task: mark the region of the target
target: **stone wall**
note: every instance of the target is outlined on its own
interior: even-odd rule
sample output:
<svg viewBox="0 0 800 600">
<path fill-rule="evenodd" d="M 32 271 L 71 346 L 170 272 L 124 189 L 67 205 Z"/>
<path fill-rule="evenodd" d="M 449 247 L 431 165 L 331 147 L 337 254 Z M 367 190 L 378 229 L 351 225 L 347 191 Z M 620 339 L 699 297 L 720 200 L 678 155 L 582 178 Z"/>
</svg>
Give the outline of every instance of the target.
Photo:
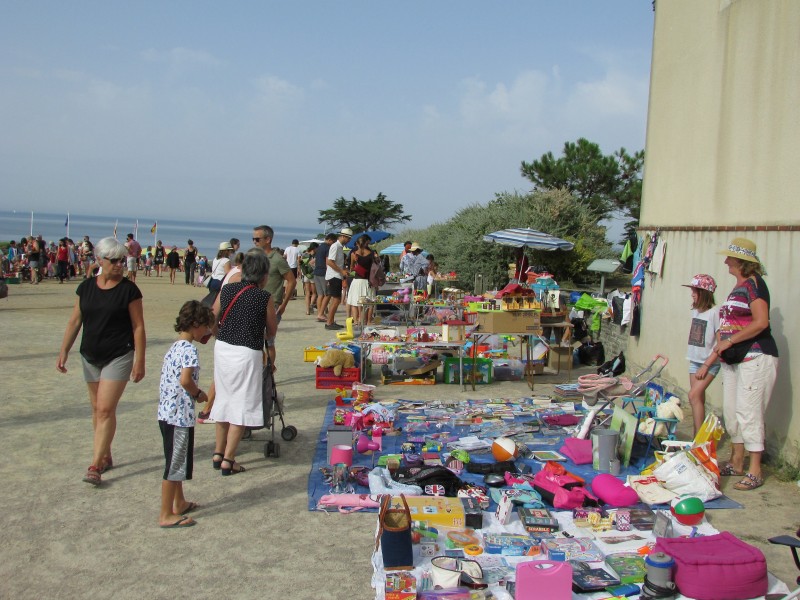
<svg viewBox="0 0 800 600">
<path fill-rule="evenodd" d="M 621 352 L 625 352 L 627 360 L 628 341 L 630 337 L 630 331 L 629 326 L 621 326 L 614 323 L 608 319 L 604 319 L 601 324 L 599 339 L 595 336 L 595 338 L 603 344 L 606 360 L 609 360 Z"/>
</svg>

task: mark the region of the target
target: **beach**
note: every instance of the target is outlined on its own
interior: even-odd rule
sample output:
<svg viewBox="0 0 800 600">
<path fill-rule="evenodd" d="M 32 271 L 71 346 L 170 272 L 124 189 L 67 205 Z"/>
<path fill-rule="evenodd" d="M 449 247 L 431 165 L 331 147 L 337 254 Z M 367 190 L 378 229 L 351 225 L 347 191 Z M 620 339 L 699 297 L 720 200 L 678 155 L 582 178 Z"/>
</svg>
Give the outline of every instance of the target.
<svg viewBox="0 0 800 600">
<path fill-rule="evenodd" d="M 114 468 L 105 475 L 99 489 L 80 481 L 92 456 L 91 414 L 76 341 L 63 376 L 54 367 L 68 316 L 74 304 L 76 281 L 61 285 L 51 279 L 39 285 L 11 285 L 9 298 L 0 301 L 2 385 L 0 425 L 6 451 L 0 495 L 4 543 L 0 552 L 0 598 L 216 598 L 365 599 L 375 597 L 370 585 L 376 514 L 329 514 L 307 511 L 307 480 L 318 434 L 332 390 L 315 390 L 313 365 L 303 362 L 303 348 L 331 341 L 332 333 L 306 314 L 303 300 L 291 301 L 279 329 L 276 382 L 285 399 L 285 421 L 299 429 L 296 440 L 281 443 L 281 458 L 263 458 L 263 445 L 270 432 L 255 432 L 256 441 L 242 441 L 237 458 L 248 472 L 224 479 L 210 465 L 215 427 L 201 424 L 196 427 L 194 479 L 185 484 L 186 498 L 201 505 L 193 514 L 198 526 L 180 530 L 159 529 L 157 521 L 164 461 L 156 414 L 161 361 L 176 336 L 172 325 L 183 301 L 202 298 L 207 290 L 139 274 L 136 281 L 143 293 L 148 344 L 146 378 L 138 384 L 129 383 L 117 411 L 118 428 L 113 446 Z M 798 485 L 780 482 L 768 473 L 764 487 L 744 493 L 733 489 L 736 478 L 722 478 L 723 491 L 745 509 L 707 511 L 708 520 L 719 530 L 728 530 L 765 553 L 770 571 L 790 585 L 798 574 L 788 549 L 767 544 L 766 538 L 796 530 Z M 398 397 L 416 399 L 530 396 L 526 382 L 500 382 L 467 392 L 455 385 L 377 387 L 377 400 Z M 213 366 L 213 341 L 201 349 L 201 387 L 207 390 Z M 548 393 L 561 378 L 547 377 L 536 384 L 536 394 Z M 681 429 L 692 428 L 688 414 Z"/>
</svg>

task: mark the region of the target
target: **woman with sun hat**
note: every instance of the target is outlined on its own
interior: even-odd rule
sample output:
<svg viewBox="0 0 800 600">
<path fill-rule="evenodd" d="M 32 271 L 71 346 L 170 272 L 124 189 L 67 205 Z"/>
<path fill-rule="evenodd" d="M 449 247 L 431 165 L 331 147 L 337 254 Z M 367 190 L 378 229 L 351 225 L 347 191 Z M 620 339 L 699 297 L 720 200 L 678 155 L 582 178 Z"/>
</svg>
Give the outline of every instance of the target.
<svg viewBox="0 0 800 600">
<path fill-rule="evenodd" d="M 763 278 L 765 271 L 756 253 L 756 244 L 745 238 L 735 238 L 725 250 L 721 251 L 729 272 L 736 280 L 734 287 L 721 307 L 719 339 L 714 350 L 722 359 L 723 414 L 726 428 L 731 438 L 732 449 L 730 462 L 721 468 L 721 475 L 744 476 L 733 488 L 742 491 L 753 490 L 763 485 L 761 464 L 765 434 L 764 417 L 776 379 L 778 362 L 777 346 L 771 332 L 769 316 L 770 302 L 769 290 Z M 744 470 L 745 450 L 751 455 L 748 471 Z"/>
</svg>

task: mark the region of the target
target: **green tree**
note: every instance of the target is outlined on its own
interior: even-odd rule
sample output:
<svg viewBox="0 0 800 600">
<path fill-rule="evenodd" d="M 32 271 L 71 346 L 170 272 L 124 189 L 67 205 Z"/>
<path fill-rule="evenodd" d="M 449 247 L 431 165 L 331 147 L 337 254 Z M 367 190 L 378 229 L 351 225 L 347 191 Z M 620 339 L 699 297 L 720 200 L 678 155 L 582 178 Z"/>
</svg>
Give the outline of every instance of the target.
<svg viewBox="0 0 800 600">
<path fill-rule="evenodd" d="M 389 201 L 383 193 L 379 193 L 376 198 L 363 201 L 353 198 L 349 201 L 343 197 L 338 198 L 331 209 L 319 211 L 318 223 L 327 223 L 331 229 L 349 227 L 356 233 L 363 231 L 391 229 L 394 225 L 411 221 L 412 216 L 405 214 L 403 205 Z"/>
<path fill-rule="evenodd" d="M 425 230 L 400 232 L 396 237 L 417 241 L 427 251 L 435 255 L 438 264 L 443 271 L 456 271 L 459 285 L 464 289 L 473 289 L 475 274 L 481 274 L 489 287 L 501 287 L 508 282 L 507 265 L 513 261 L 513 248 L 482 241 L 483 235 L 510 227 L 530 227 L 575 242 L 573 251 L 547 251 L 525 250 L 532 265 L 542 265 L 559 280 L 573 280 L 584 275 L 586 267 L 594 258 L 611 256 L 610 244 L 605 240 L 606 228 L 598 225 L 596 215 L 582 202 L 563 189 L 531 192 L 527 194 L 501 193 L 485 206 L 477 204 L 466 207 L 446 222 L 433 225 Z"/>
<path fill-rule="evenodd" d="M 562 156 L 557 158 L 550 152 L 545 153 L 541 158 L 530 163 L 522 161 L 521 174 L 534 184 L 534 190 L 565 189 L 588 206 L 598 219 L 607 218 L 613 211 L 620 211 L 638 222 L 641 199 L 644 152 L 640 151 L 631 155 L 623 148 L 609 155 L 604 155 L 597 144 L 580 137 L 575 143 L 565 142 Z"/>
</svg>

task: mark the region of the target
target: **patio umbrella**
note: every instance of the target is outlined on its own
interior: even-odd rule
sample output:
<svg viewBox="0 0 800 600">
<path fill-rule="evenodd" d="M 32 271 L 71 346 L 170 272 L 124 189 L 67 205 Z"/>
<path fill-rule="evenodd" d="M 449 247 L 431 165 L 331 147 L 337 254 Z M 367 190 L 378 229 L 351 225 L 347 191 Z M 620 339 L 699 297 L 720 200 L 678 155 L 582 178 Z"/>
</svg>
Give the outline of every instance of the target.
<svg viewBox="0 0 800 600">
<path fill-rule="evenodd" d="M 379 254 L 382 255 L 398 256 L 402 254 L 404 250 L 404 243 L 398 243 L 387 247 L 380 251 Z"/>
<path fill-rule="evenodd" d="M 391 236 L 392 234 L 384 231 L 375 230 L 371 231 L 368 231 L 356 233 L 353 236 L 347 244 L 344 246 L 351 249 L 355 249 L 355 245 L 357 238 L 363 235 L 367 235 L 371 238 L 371 243 L 378 243 Z"/>
<path fill-rule="evenodd" d="M 538 250 L 552 251 L 555 250 L 573 250 L 574 244 L 570 242 L 542 232 L 528 228 L 511 228 L 484 235 L 483 241 L 519 248 L 520 247 L 527 247 Z"/>
</svg>

